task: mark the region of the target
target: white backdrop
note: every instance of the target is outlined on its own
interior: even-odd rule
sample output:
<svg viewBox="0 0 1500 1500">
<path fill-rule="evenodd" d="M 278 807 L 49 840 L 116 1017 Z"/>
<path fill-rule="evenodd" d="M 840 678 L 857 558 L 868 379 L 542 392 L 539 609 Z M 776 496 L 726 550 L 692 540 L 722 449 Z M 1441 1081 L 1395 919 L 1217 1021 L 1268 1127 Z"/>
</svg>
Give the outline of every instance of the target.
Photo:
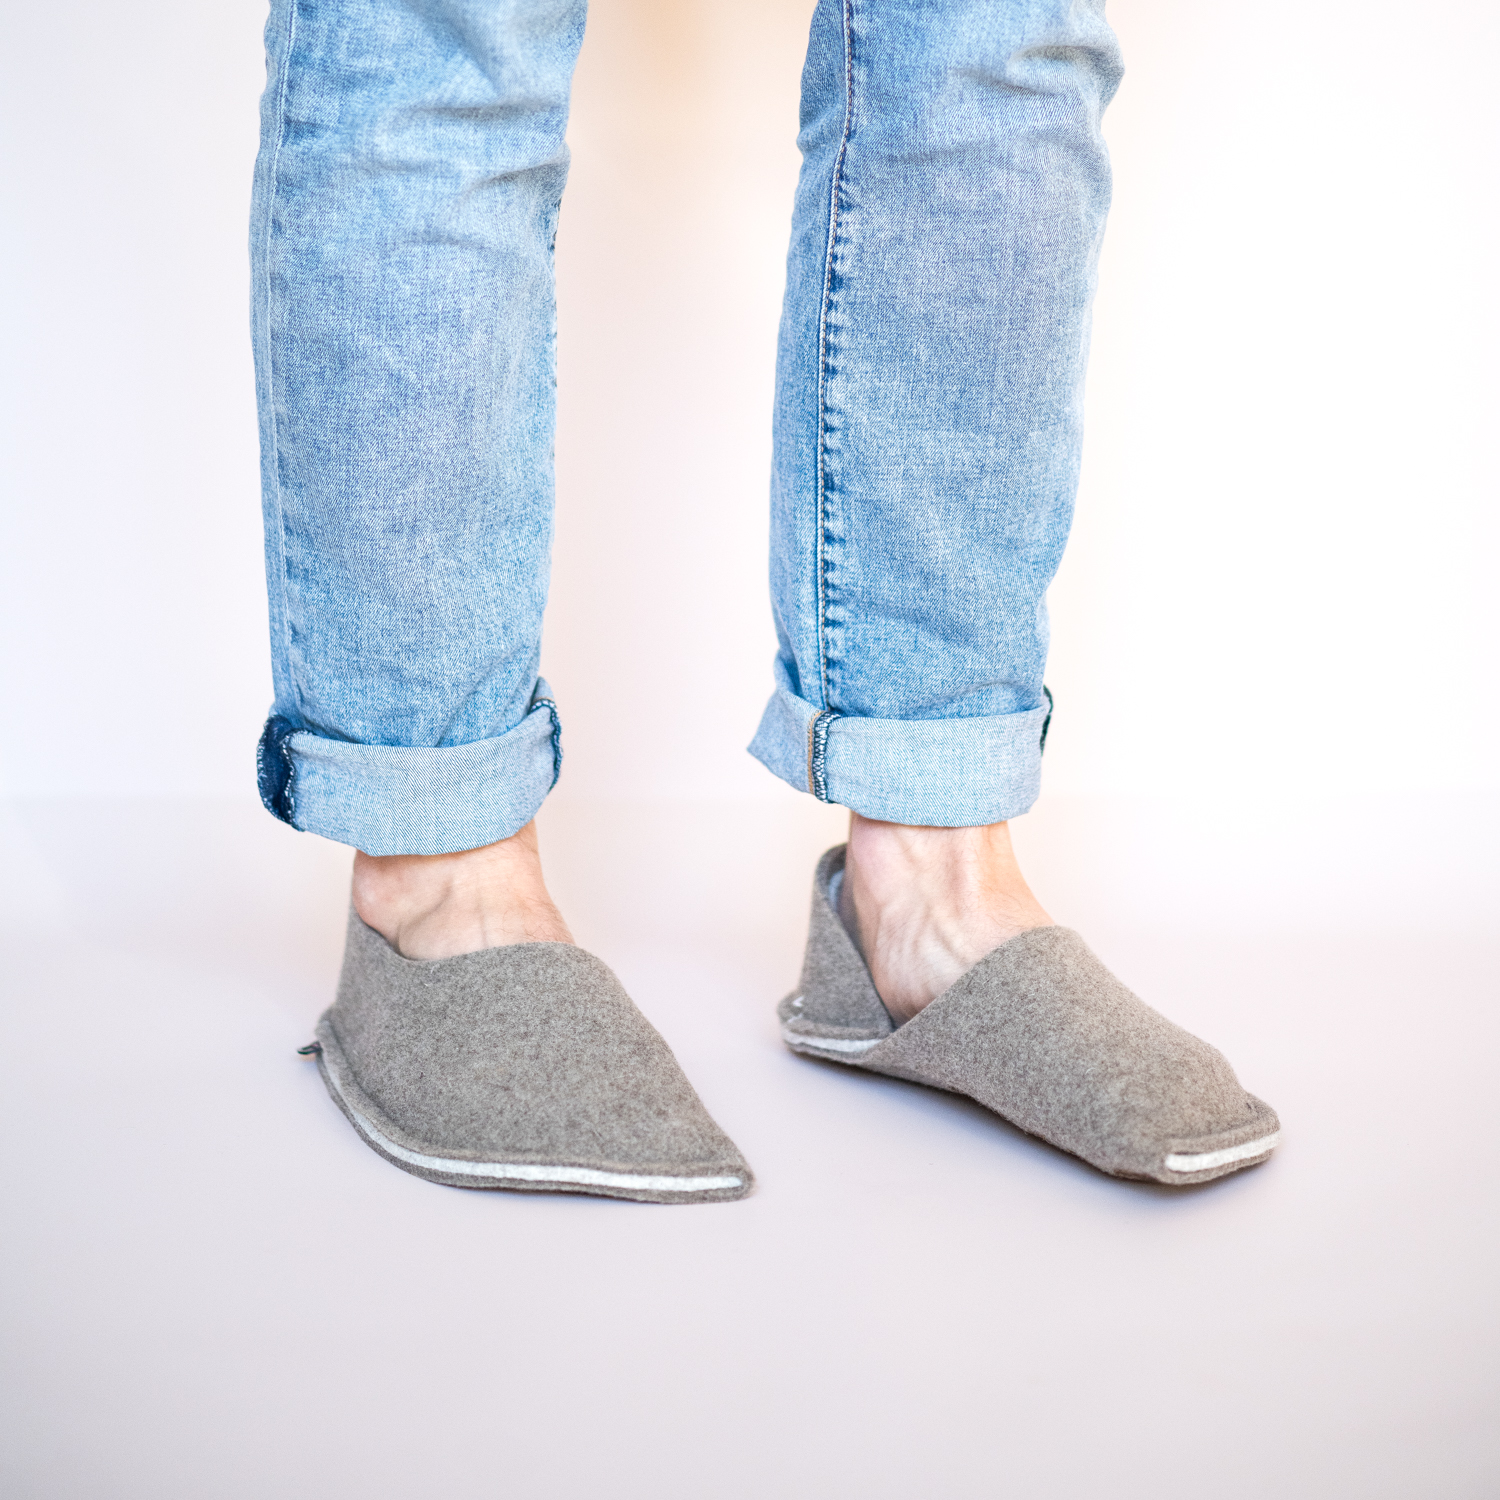
<svg viewBox="0 0 1500 1500">
<path fill-rule="evenodd" d="M 1054 594 L 1056 715 L 1045 796 L 1176 809 L 1180 822 L 1226 817 L 1239 833 L 1348 805 L 1339 838 L 1384 816 L 1470 825 L 1496 797 L 1494 336 L 1495 143 L 1487 72 L 1499 29 L 1492 5 L 1462 0 L 1425 31 L 1390 0 L 1272 0 L 1253 8 L 1129 0 L 1112 7 L 1128 74 L 1107 122 L 1118 175 L 1097 311 L 1086 462 L 1074 539 Z M 245 217 L 262 71 L 257 0 L 131 8 L 69 0 L 12 17 L 7 84 L 4 621 L 6 652 L 0 787 L 11 796 L 245 796 L 268 692 L 247 312 Z M 789 798 L 743 751 L 768 690 L 771 635 L 763 581 L 770 380 L 795 154 L 796 89 L 810 0 L 596 0 L 576 88 L 574 177 L 562 216 L 558 542 L 544 664 L 566 711 L 565 798 Z"/>
<path fill-rule="evenodd" d="M 679 1213 L 581 1198 L 437 1192 L 368 1153 L 295 1055 L 337 978 L 349 851 L 287 830 L 253 804 L 252 752 L 268 700 L 244 228 L 261 76 L 261 0 L 43 0 L 7 16 L 3 113 L 3 690 L 0 694 L 0 1202 L 0 1491 L 30 1500 L 321 1500 L 330 1495 L 699 1500 L 993 1500 L 997 1474 L 1027 1500 L 1399 1500 L 1500 1494 L 1495 1429 L 1499 1207 L 1491 1158 L 1500 782 L 1495 716 L 1494 5 L 1462 0 L 1430 13 L 1380 0 L 1115 0 L 1129 73 L 1108 121 L 1118 185 L 1103 267 L 1079 523 L 1054 596 L 1056 714 L 1042 802 L 1016 834 L 1041 899 L 1162 1011 L 1218 1044 L 1288 1125 L 1274 1165 L 1187 1193 L 1108 1180 L 952 1096 L 787 1057 L 770 1008 L 798 972 L 811 864 L 841 816 L 774 781 L 743 753 L 769 685 L 764 552 L 770 386 L 807 0 L 597 0 L 577 86 L 574 183 L 562 215 L 559 544 L 544 666 L 564 702 L 568 764 L 542 819 L 548 877 L 579 940 L 616 969 L 761 1179 L 746 1203 Z"/>
</svg>

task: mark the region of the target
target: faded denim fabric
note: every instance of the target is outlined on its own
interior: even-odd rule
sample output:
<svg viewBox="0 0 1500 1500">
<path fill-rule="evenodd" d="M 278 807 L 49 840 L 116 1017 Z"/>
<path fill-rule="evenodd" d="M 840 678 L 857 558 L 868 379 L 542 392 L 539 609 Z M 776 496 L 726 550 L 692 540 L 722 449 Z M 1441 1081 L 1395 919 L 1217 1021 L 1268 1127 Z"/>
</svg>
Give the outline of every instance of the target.
<svg viewBox="0 0 1500 1500">
<path fill-rule="evenodd" d="M 253 330 L 257 369 L 275 706 L 260 748 L 261 791 L 269 807 L 294 825 L 378 854 L 445 852 L 488 844 L 525 826 L 556 779 L 559 757 L 554 711 L 537 677 L 552 535 L 554 360 L 553 244 L 568 158 L 564 137 L 572 72 L 583 32 L 584 4 L 571 0 L 273 0 L 251 229 Z"/>
<path fill-rule="evenodd" d="M 551 540 L 554 317 L 552 251 L 568 157 L 564 139 L 570 82 L 584 23 L 582 0 L 273 0 L 250 240 L 275 702 L 259 751 L 262 799 L 287 822 L 375 853 L 434 853 L 475 847 L 511 835 L 534 815 L 561 765 L 557 708 L 537 674 Z M 875 817 L 948 826 L 988 822 L 1024 811 L 1035 796 L 1044 723 L 1045 593 L 1064 546 L 1076 484 L 1089 306 L 1110 184 L 1099 118 L 1119 79 L 1119 61 L 1099 0 L 818 0 L 803 83 L 802 150 L 779 359 L 773 485 L 772 593 L 779 640 L 775 691 L 751 751 L 792 784 Z"/>
<path fill-rule="evenodd" d="M 778 636 L 777 687 L 751 749 L 775 773 L 822 798 L 889 821 L 945 826 L 985 824 L 1026 812 L 1038 794 L 1048 633 L 1045 593 L 1062 557 L 1077 483 L 1090 307 L 1111 182 L 1099 121 L 1122 72 L 1102 3 L 1032 0 L 825 0 L 817 6 L 803 84 L 800 176 L 780 338 L 773 475 L 771 585 Z"/>
</svg>

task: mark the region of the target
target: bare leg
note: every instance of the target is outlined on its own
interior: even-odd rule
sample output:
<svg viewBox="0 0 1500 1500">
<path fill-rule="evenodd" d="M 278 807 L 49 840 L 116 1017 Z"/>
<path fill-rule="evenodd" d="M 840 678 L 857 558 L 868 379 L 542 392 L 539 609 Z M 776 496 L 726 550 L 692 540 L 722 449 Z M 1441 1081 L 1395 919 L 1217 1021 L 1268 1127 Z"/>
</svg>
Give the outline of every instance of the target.
<svg viewBox="0 0 1500 1500">
<path fill-rule="evenodd" d="M 846 872 L 840 895 L 841 917 L 856 932 L 878 993 L 897 1021 L 909 1020 L 972 967 L 984 955 L 1024 931 L 1053 923 L 1028 887 L 1016 861 L 1006 822 L 963 828 L 920 827 L 874 821 L 852 813 Z"/>
<path fill-rule="evenodd" d="M 353 901 L 358 916 L 408 959 L 436 959 L 492 947 L 527 942 L 573 943 L 573 938 L 544 885 L 535 825 L 532 821 L 508 839 L 477 849 L 450 854 L 371 856 L 357 851 L 353 871 Z"/>
</svg>

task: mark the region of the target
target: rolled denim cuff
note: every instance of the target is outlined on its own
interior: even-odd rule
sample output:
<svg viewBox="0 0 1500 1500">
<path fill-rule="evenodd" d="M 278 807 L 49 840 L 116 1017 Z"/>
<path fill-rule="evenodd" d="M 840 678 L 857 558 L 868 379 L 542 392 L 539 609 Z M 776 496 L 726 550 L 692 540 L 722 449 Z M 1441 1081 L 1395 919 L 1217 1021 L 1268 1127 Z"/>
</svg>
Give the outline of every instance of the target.
<svg viewBox="0 0 1500 1500">
<path fill-rule="evenodd" d="M 546 683 L 540 679 L 525 716 L 517 726 L 501 736 L 457 746 L 425 748 L 357 744 L 313 734 L 274 714 L 267 722 L 258 751 L 259 786 L 264 805 L 283 822 L 374 855 L 450 853 L 476 848 L 507 838 L 531 821 L 557 779 L 561 763 L 560 720 Z"/>
<path fill-rule="evenodd" d="M 998 822 L 1027 812 L 1039 795 L 1041 750 L 1050 713 L 1050 699 L 1035 709 L 1001 716 L 928 720 L 890 720 L 843 715 L 820 709 L 779 687 L 766 709 L 749 752 L 790 785 L 874 819 L 921 826 L 966 827 Z"/>
</svg>

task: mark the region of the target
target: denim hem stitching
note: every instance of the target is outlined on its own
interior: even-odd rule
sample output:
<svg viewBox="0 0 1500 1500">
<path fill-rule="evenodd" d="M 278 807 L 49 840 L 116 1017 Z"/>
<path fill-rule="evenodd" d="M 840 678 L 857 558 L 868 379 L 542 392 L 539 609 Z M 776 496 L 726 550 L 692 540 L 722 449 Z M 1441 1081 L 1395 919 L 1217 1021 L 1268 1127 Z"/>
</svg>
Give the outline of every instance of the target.
<svg viewBox="0 0 1500 1500">
<path fill-rule="evenodd" d="M 824 283 L 818 330 L 818 374 L 817 397 L 818 440 L 816 478 L 816 537 L 815 552 L 819 681 L 822 704 L 828 704 L 829 692 L 826 641 L 826 559 L 825 537 L 827 488 L 825 463 L 826 447 L 827 325 L 832 295 L 833 270 L 839 223 L 839 206 L 845 158 L 852 127 L 854 96 L 852 68 L 852 0 L 843 0 L 842 11 L 844 49 L 846 106 L 841 138 L 832 176 Z"/>
<path fill-rule="evenodd" d="M 808 781 L 811 794 L 821 801 L 828 802 L 826 769 L 828 733 L 834 723 L 843 716 L 835 711 L 826 709 L 818 712 L 809 723 Z"/>
<path fill-rule="evenodd" d="M 263 804 L 276 818 L 296 828 L 296 768 L 286 743 L 299 730 L 290 720 L 273 713 L 267 720 L 257 747 L 256 764 L 258 789 Z"/>
<path fill-rule="evenodd" d="M 551 719 L 551 747 L 553 755 L 554 767 L 552 779 L 549 785 L 548 791 L 555 787 L 559 779 L 563 755 L 561 744 L 561 727 L 560 716 L 555 701 L 547 697 L 534 699 L 531 706 L 533 710 L 544 706 L 548 711 Z"/>
</svg>

